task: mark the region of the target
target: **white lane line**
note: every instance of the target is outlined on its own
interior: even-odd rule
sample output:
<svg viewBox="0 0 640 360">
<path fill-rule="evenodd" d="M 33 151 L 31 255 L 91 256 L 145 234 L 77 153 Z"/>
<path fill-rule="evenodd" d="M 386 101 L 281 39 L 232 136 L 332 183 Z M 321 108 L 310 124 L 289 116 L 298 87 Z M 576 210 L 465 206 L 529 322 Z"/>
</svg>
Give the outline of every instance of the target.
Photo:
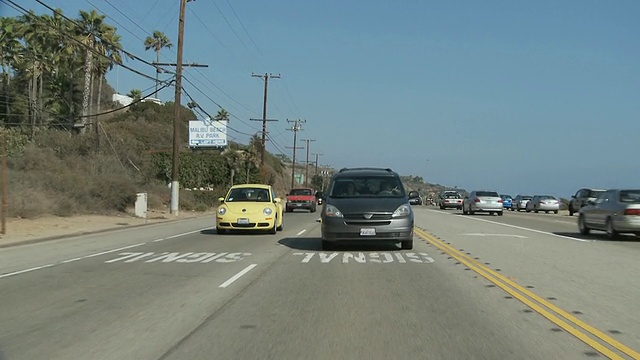
<svg viewBox="0 0 640 360">
<path fill-rule="evenodd" d="M 74 258 L 62 261 L 59 263 L 69 263 L 83 259 L 79 257 L 76 258 Z"/>
<path fill-rule="evenodd" d="M 183 233 L 166 237 L 153 240 L 152 242 L 158 242 L 171 239 L 177 238 L 183 236 L 192 234 L 204 231 L 210 229 L 210 227 L 206 227 L 208 228 L 204 228 L 196 230 Z"/>
<path fill-rule="evenodd" d="M 123 250 L 140 246 L 147 244 L 146 242 L 144 243 L 140 243 L 116 249 L 105 251 L 89 255 L 82 257 L 84 259 L 94 257 L 111 253 Z"/>
<path fill-rule="evenodd" d="M 304 229 L 300 231 L 296 234 L 296 236 L 300 236 L 306 232 L 308 230 Z"/>
<path fill-rule="evenodd" d="M 556 237 L 575 241 L 584 242 L 594 242 L 594 240 L 588 240 L 576 238 L 568 236 L 560 235 L 549 232 L 534 229 L 508 224 L 478 218 L 470 217 L 465 217 L 465 218 L 484 222 L 499 225 L 527 231 L 548 235 Z"/>
<path fill-rule="evenodd" d="M 222 288 L 226 288 L 227 287 L 244 275 L 254 268 L 258 264 L 251 264 L 241 271 L 223 283 L 218 287 Z"/>
<path fill-rule="evenodd" d="M 45 268 L 51 267 L 55 265 L 56 264 L 49 264 L 41 266 L 40 266 L 22 270 L 17 271 L 0 275 L 0 278 L 10 277 L 11 276 L 25 273 L 38 270 Z"/>
</svg>

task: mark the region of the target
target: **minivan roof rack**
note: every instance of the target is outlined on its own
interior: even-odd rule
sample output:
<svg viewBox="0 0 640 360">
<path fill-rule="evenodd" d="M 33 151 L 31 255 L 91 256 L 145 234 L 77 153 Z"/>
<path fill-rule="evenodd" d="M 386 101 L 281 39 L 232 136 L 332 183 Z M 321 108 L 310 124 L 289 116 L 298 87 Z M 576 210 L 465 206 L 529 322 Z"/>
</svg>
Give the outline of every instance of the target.
<svg viewBox="0 0 640 360">
<path fill-rule="evenodd" d="M 339 173 L 340 172 L 351 170 L 384 170 L 390 173 L 393 173 L 393 170 L 389 168 L 368 167 L 366 167 L 345 168 L 347 167 L 340 169 Z"/>
</svg>

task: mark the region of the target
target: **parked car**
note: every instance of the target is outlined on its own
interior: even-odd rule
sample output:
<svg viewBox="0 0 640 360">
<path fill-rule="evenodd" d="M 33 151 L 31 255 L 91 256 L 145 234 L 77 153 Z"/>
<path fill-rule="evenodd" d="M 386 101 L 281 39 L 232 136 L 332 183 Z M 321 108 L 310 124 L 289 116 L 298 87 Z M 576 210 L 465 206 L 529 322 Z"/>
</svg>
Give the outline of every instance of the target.
<svg viewBox="0 0 640 360">
<path fill-rule="evenodd" d="M 606 231 L 608 238 L 615 238 L 621 233 L 633 233 L 640 236 L 640 189 L 611 189 L 601 193 L 595 201 L 591 201 L 587 206 L 582 207 L 579 211 L 578 227 L 581 234 L 586 235 L 592 230 Z"/>
<path fill-rule="evenodd" d="M 599 195 L 607 191 L 603 189 L 583 188 L 577 191 L 575 195 L 572 195 L 568 205 L 569 215 L 573 217 L 573 214 L 578 212 L 582 207 L 586 206 L 590 202 L 595 202 Z"/>
<path fill-rule="evenodd" d="M 216 229 L 218 234 L 223 234 L 230 230 L 251 230 L 266 231 L 272 234 L 282 230 L 284 225 L 283 208 L 281 199 L 277 197 L 274 190 L 271 185 L 263 184 L 243 184 L 231 186 L 225 197 L 218 198 L 222 205 L 218 206 L 216 217 Z"/>
<path fill-rule="evenodd" d="M 377 168 L 344 168 L 333 175 L 329 182 L 326 194 L 322 194 L 324 204 L 321 213 L 321 228 L 322 246 L 324 250 L 329 250 L 337 243 L 344 241 L 369 241 L 395 243 L 400 243 L 402 249 L 413 249 L 414 212 L 408 198 L 418 195 L 413 192 L 410 197 L 406 193 L 399 175 L 391 169 Z"/>
<path fill-rule="evenodd" d="M 443 198 L 440 201 L 440 209 L 447 210 L 445 209 L 454 208 L 460 210 L 462 209 L 462 197 L 459 193 L 455 192 L 446 192 L 442 194 Z"/>
<path fill-rule="evenodd" d="M 543 210 L 546 214 L 552 211 L 556 214 L 558 213 L 560 205 L 560 201 L 556 197 L 549 195 L 535 195 L 531 200 L 527 202 L 526 208 L 526 212 L 530 212 L 532 211 L 536 213 Z"/>
<path fill-rule="evenodd" d="M 473 215 L 477 212 L 485 212 L 491 214 L 503 215 L 503 201 L 496 191 L 472 191 L 469 195 L 463 199 L 462 208 L 463 214 Z"/>
<path fill-rule="evenodd" d="M 512 208 L 512 198 L 510 195 L 502 194 L 499 196 L 502 198 L 503 202 L 503 208 L 509 210 Z"/>
<path fill-rule="evenodd" d="M 532 199 L 532 196 L 526 195 L 517 195 L 512 201 L 512 205 L 511 210 L 514 211 L 518 211 L 525 210 L 526 208 L 527 203 Z"/>
</svg>

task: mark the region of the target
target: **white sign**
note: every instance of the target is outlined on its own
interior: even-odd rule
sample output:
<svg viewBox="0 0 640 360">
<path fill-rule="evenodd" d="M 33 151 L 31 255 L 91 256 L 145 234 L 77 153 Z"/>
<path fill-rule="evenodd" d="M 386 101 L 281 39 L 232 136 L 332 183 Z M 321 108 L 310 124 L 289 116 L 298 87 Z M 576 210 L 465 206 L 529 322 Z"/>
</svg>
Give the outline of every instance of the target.
<svg viewBox="0 0 640 360">
<path fill-rule="evenodd" d="M 204 121 L 199 120 L 195 121 L 189 121 L 189 147 L 227 147 L 227 121 L 204 120 Z"/>
<path fill-rule="evenodd" d="M 117 262 L 128 263 L 136 262 L 153 263 L 168 263 L 172 262 L 179 263 L 209 263 L 213 262 L 222 263 L 228 263 L 240 261 L 246 257 L 252 255 L 249 253 L 213 253 L 205 252 L 195 253 L 191 252 L 183 253 L 179 253 L 175 252 L 171 253 L 167 252 L 162 253 L 146 252 L 126 252 L 118 254 L 121 257 L 105 261 L 105 263 L 113 263 Z"/>
<path fill-rule="evenodd" d="M 331 262 L 354 263 L 380 263 L 384 264 L 397 262 L 398 263 L 433 263 L 434 259 L 430 257 L 427 253 L 406 253 L 394 252 L 396 253 L 384 252 L 379 253 L 377 252 L 365 253 L 361 252 L 355 253 L 346 252 L 323 253 L 309 252 L 305 253 L 297 252 L 292 254 L 298 256 L 302 256 L 301 263 L 308 263 L 312 261 L 326 264 Z"/>
</svg>

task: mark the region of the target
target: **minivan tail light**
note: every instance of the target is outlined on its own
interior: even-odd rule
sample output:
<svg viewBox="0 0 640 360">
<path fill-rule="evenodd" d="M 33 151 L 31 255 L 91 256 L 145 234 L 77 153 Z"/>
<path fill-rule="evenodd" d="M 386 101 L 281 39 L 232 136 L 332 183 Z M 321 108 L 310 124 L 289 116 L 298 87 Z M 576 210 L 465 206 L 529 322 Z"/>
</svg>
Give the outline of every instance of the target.
<svg viewBox="0 0 640 360">
<path fill-rule="evenodd" d="M 627 209 L 624 211 L 624 215 L 640 215 L 640 209 Z"/>
</svg>

